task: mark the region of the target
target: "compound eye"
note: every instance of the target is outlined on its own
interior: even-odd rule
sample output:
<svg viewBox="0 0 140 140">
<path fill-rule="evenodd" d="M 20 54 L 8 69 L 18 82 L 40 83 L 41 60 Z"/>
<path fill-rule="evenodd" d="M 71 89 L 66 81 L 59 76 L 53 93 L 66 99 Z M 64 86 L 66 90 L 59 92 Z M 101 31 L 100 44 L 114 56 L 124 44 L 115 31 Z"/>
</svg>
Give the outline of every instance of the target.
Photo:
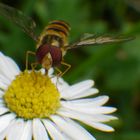
<svg viewBox="0 0 140 140">
<path fill-rule="evenodd" d="M 53 67 L 54 66 L 58 66 L 57 65 L 61 64 L 62 58 L 62 52 L 60 48 L 53 46 L 50 48 L 50 52 L 52 59 L 53 64 L 52 62 Z"/>
<path fill-rule="evenodd" d="M 47 54 L 50 52 L 50 45 L 46 44 L 41 46 L 37 49 L 36 54 L 36 56 L 39 63 L 40 63 L 41 65 L 42 61 L 46 55 Z"/>
</svg>

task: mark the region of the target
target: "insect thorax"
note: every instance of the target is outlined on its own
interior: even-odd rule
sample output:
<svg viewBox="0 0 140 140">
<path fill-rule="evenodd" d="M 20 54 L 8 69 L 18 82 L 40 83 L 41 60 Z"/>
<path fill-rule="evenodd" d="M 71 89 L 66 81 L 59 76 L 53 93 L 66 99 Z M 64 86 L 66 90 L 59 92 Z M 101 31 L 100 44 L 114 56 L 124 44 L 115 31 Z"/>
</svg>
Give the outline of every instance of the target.
<svg viewBox="0 0 140 140">
<path fill-rule="evenodd" d="M 38 48 L 43 45 L 45 44 L 49 44 L 54 46 L 62 48 L 66 46 L 67 44 L 68 46 L 68 38 L 70 27 L 66 22 L 58 20 L 57 20 L 50 22 L 48 26 L 47 25 L 41 34 L 39 38 L 39 40 L 37 44 L 36 48 Z"/>
</svg>

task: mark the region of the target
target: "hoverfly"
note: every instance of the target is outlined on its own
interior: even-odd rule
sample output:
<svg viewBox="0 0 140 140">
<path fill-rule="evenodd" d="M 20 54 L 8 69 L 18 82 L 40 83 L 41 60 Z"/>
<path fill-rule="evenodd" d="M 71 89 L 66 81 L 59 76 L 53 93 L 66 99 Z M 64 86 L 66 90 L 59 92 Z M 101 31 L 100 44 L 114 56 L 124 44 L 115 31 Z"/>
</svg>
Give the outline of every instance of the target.
<svg viewBox="0 0 140 140">
<path fill-rule="evenodd" d="M 29 17 L 25 15 L 20 11 L 14 8 L 1 3 L 0 4 L 0 14 L 16 24 L 26 33 L 34 40 L 36 41 L 36 51 L 37 52 L 33 53 L 29 51 L 27 52 L 26 67 L 27 69 L 28 61 L 28 54 L 32 53 L 36 55 L 37 60 L 37 64 L 41 64 L 44 69 L 45 67 L 46 72 L 46 74 L 51 67 L 57 68 L 55 69 L 59 71 L 59 72 L 61 76 L 65 73 L 70 69 L 71 65 L 68 64 L 64 62 L 64 56 L 68 50 L 84 46 L 103 45 L 101 44 L 114 43 L 121 42 L 130 40 L 133 38 L 131 37 L 127 38 L 121 37 L 114 37 L 106 35 L 102 36 L 96 36 L 93 34 L 84 34 L 80 39 L 73 43 L 68 44 L 68 36 L 70 31 L 70 27 L 69 24 L 64 21 L 59 20 L 55 20 L 49 23 L 44 29 L 42 33 L 38 36 L 35 35 L 34 30 L 36 26 L 35 22 Z M 64 72 L 61 72 L 57 67 L 61 64 L 67 66 L 67 67 Z"/>
</svg>

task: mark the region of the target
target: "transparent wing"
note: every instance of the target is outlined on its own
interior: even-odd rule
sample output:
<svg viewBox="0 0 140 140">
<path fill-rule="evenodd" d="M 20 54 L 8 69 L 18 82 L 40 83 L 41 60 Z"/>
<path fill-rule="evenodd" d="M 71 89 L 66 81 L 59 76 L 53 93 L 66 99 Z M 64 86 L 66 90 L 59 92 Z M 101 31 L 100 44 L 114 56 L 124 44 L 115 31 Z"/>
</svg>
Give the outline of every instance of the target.
<svg viewBox="0 0 140 140">
<path fill-rule="evenodd" d="M 69 45 L 70 46 L 66 46 L 67 51 L 69 49 L 71 49 L 76 48 L 84 46 L 98 45 L 107 44 L 122 42 L 128 41 L 134 39 L 134 37 L 129 37 L 117 36 L 115 37 L 107 35 L 97 36 L 93 34 L 89 34 L 87 33 L 83 35 L 78 41 L 74 43 Z"/>
<path fill-rule="evenodd" d="M 34 30 L 36 26 L 35 22 L 29 17 L 25 15 L 20 11 L 14 8 L 1 3 L 0 4 L 0 15 L 1 15 L 7 18 L 11 21 L 17 25 L 26 33 L 32 38 L 36 41 L 37 41 L 37 37 L 35 35 Z"/>
</svg>

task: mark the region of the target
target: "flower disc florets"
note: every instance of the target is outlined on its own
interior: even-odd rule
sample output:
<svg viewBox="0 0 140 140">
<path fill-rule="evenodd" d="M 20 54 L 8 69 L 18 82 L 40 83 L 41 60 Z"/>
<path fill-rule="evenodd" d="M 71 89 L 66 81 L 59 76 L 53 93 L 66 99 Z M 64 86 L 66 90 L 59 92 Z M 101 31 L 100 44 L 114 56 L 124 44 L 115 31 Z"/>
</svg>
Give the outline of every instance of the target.
<svg viewBox="0 0 140 140">
<path fill-rule="evenodd" d="M 44 118 L 48 117 L 52 114 L 55 114 L 56 110 L 60 107 L 60 95 L 56 87 L 51 81 L 51 80 L 48 76 L 44 75 L 40 72 L 30 71 L 32 72 L 25 71 L 16 76 L 15 80 L 13 80 L 11 84 L 8 88 L 3 97 L 5 101 L 6 105 L 11 111 L 16 113 L 18 117 L 21 117 L 27 119 L 40 118 Z"/>
</svg>

